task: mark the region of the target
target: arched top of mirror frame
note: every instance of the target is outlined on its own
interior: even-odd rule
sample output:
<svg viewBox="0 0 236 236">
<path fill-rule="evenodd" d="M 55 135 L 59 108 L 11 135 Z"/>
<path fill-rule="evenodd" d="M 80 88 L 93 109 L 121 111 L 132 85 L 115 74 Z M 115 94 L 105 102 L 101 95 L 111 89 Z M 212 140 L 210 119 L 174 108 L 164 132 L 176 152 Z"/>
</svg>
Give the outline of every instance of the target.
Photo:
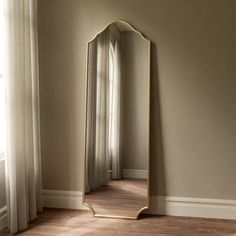
<svg viewBox="0 0 236 236">
<path fill-rule="evenodd" d="M 104 27 L 100 30 L 99 31 L 98 33 L 87 42 L 88 44 L 93 41 L 96 37 L 110 26 L 113 24 L 123 24 L 128 28 L 129 28 L 134 32 L 138 34 L 142 39 L 150 43 L 151 43 L 151 40 L 149 39 L 142 33 L 126 21 L 124 20 L 118 19 L 120 20 L 114 20 L 109 23 Z"/>
</svg>

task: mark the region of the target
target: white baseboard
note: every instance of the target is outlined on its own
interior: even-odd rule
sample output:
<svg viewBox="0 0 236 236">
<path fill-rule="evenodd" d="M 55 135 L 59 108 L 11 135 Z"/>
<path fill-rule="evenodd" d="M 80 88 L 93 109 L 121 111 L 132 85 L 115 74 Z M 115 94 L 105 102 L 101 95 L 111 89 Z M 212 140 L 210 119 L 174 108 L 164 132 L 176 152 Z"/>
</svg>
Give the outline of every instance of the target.
<svg viewBox="0 0 236 236">
<path fill-rule="evenodd" d="M 232 219 L 236 220 L 236 200 L 213 199 L 199 198 L 176 197 L 172 196 L 151 196 L 151 205 L 150 210 L 146 211 L 147 214 L 164 215 L 180 216 L 195 217 L 212 218 L 225 219 Z M 43 199 L 44 207 L 59 208 L 73 209 L 88 210 L 88 208 L 82 204 L 82 192 L 78 191 L 69 191 L 47 190 L 43 190 Z"/>
<path fill-rule="evenodd" d="M 147 170 L 143 170 L 127 169 L 123 169 L 123 178 L 141 179 L 147 179 L 148 175 L 148 174 Z"/>
<path fill-rule="evenodd" d="M 166 215 L 178 216 L 197 217 L 209 218 L 226 219 L 232 219 L 236 220 L 236 200 L 214 199 L 200 198 L 196 198 L 164 196 L 151 196 L 151 205 L 150 210 L 147 212 L 151 214 Z"/>
<path fill-rule="evenodd" d="M 0 231 L 4 229 L 6 226 L 7 228 L 7 207 L 5 206 L 1 208 L 0 209 Z"/>
<path fill-rule="evenodd" d="M 70 191 L 50 190 L 43 190 L 43 206 L 45 207 L 56 208 L 75 209 L 87 210 L 87 207 L 82 204 L 82 192 L 78 191 Z"/>
</svg>

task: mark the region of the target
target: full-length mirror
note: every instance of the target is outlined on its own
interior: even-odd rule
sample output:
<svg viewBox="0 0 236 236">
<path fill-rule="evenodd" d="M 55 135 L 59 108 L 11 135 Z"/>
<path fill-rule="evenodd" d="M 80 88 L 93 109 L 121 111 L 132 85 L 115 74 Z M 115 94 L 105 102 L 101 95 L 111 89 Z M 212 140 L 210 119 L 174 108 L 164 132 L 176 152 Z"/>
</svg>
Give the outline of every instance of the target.
<svg viewBox="0 0 236 236">
<path fill-rule="evenodd" d="M 87 68 L 86 124 L 85 166 L 84 188 L 83 203 L 91 209 L 95 216 L 126 218 L 130 218 L 137 219 L 140 213 L 149 207 L 149 130 L 150 70 L 150 41 L 126 22 L 122 21 L 117 21 L 108 25 L 103 31 L 98 33 L 95 38 L 88 43 Z"/>
</svg>

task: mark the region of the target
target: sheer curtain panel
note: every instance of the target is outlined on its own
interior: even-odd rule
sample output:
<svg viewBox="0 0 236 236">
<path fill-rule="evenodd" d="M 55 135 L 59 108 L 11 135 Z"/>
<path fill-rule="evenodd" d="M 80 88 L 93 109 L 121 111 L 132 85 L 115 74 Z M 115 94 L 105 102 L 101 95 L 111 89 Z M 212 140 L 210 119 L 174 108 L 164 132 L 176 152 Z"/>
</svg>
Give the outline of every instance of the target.
<svg viewBox="0 0 236 236">
<path fill-rule="evenodd" d="M 4 36 L 3 25 L 3 9 L 2 0 L 0 0 L 0 161 L 4 161 L 5 157 L 5 146 L 6 136 L 6 132 L 5 128 L 6 124 L 5 125 L 6 120 L 5 109 L 6 111 L 5 104 L 5 81 L 3 77 L 4 63 L 4 57 L 3 53 L 4 47 L 4 39 L 3 34 Z"/>
<path fill-rule="evenodd" d="M 111 134 L 110 141 L 111 156 L 112 170 L 112 179 L 120 179 L 121 177 L 121 165 L 122 167 L 121 158 L 121 62 L 120 43 L 118 39 L 115 40 L 114 55 L 114 60 L 113 75 L 112 82 L 113 80 L 112 87 L 113 87 L 110 91 L 112 99 L 111 100 L 111 119 L 110 130 Z"/>
<path fill-rule="evenodd" d="M 108 85 L 108 76 L 109 70 L 108 66 L 109 54 L 109 32 L 103 32 L 97 36 L 96 41 L 90 45 L 90 60 L 91 66 L 88 71 L 90 78 L 88 82 L 88 89 L 89 97 L 88 101 L 87 134 L 87 167 L 90 174 L 87 178 L 87 192 L 98 188 L 105 184 L 107 184 L 109 180 L 109 164 L 108 141 Z M 91 57 L 93 54 L 93 58 Z"/>
<path fill-rule="evenodd" d="M 41 189 L 41 163 L 40 140 L 39 105 L 38 56 L 37 27 L 37 0 L 2 0 L 4 8 L 5 26 L 5 70 L 6 97 L 7 131 L 6 164 L 6 178 L 9 228 L 12 233 L 15 233 L 26 228 L 28 223 L 36 218 L 37 212 L 42 210 Z"/>
</svg>

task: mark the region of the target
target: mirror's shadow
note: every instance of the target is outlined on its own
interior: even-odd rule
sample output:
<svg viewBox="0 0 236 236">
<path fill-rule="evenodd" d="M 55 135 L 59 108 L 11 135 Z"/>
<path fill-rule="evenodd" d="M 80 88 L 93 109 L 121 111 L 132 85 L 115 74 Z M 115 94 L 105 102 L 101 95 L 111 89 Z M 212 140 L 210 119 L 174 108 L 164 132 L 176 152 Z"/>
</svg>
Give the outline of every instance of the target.
<svg viewBox="0 0 236 236">
<path fill-rule="evenodd" d="M 148 208 L 149 204 L 149 149 L 150 85 L 150 41 L 128 24 L 126 22 L 118 21 L 109 25 L 92 40 L 88 44 L 87 76 L 86 125 L 85 190 L 84 203 L 90 207 L 93 211 L 95 216 L 113 217 L 122 218 L 132 218 L 136 219 L 141 211 Z"/>
</svg>

